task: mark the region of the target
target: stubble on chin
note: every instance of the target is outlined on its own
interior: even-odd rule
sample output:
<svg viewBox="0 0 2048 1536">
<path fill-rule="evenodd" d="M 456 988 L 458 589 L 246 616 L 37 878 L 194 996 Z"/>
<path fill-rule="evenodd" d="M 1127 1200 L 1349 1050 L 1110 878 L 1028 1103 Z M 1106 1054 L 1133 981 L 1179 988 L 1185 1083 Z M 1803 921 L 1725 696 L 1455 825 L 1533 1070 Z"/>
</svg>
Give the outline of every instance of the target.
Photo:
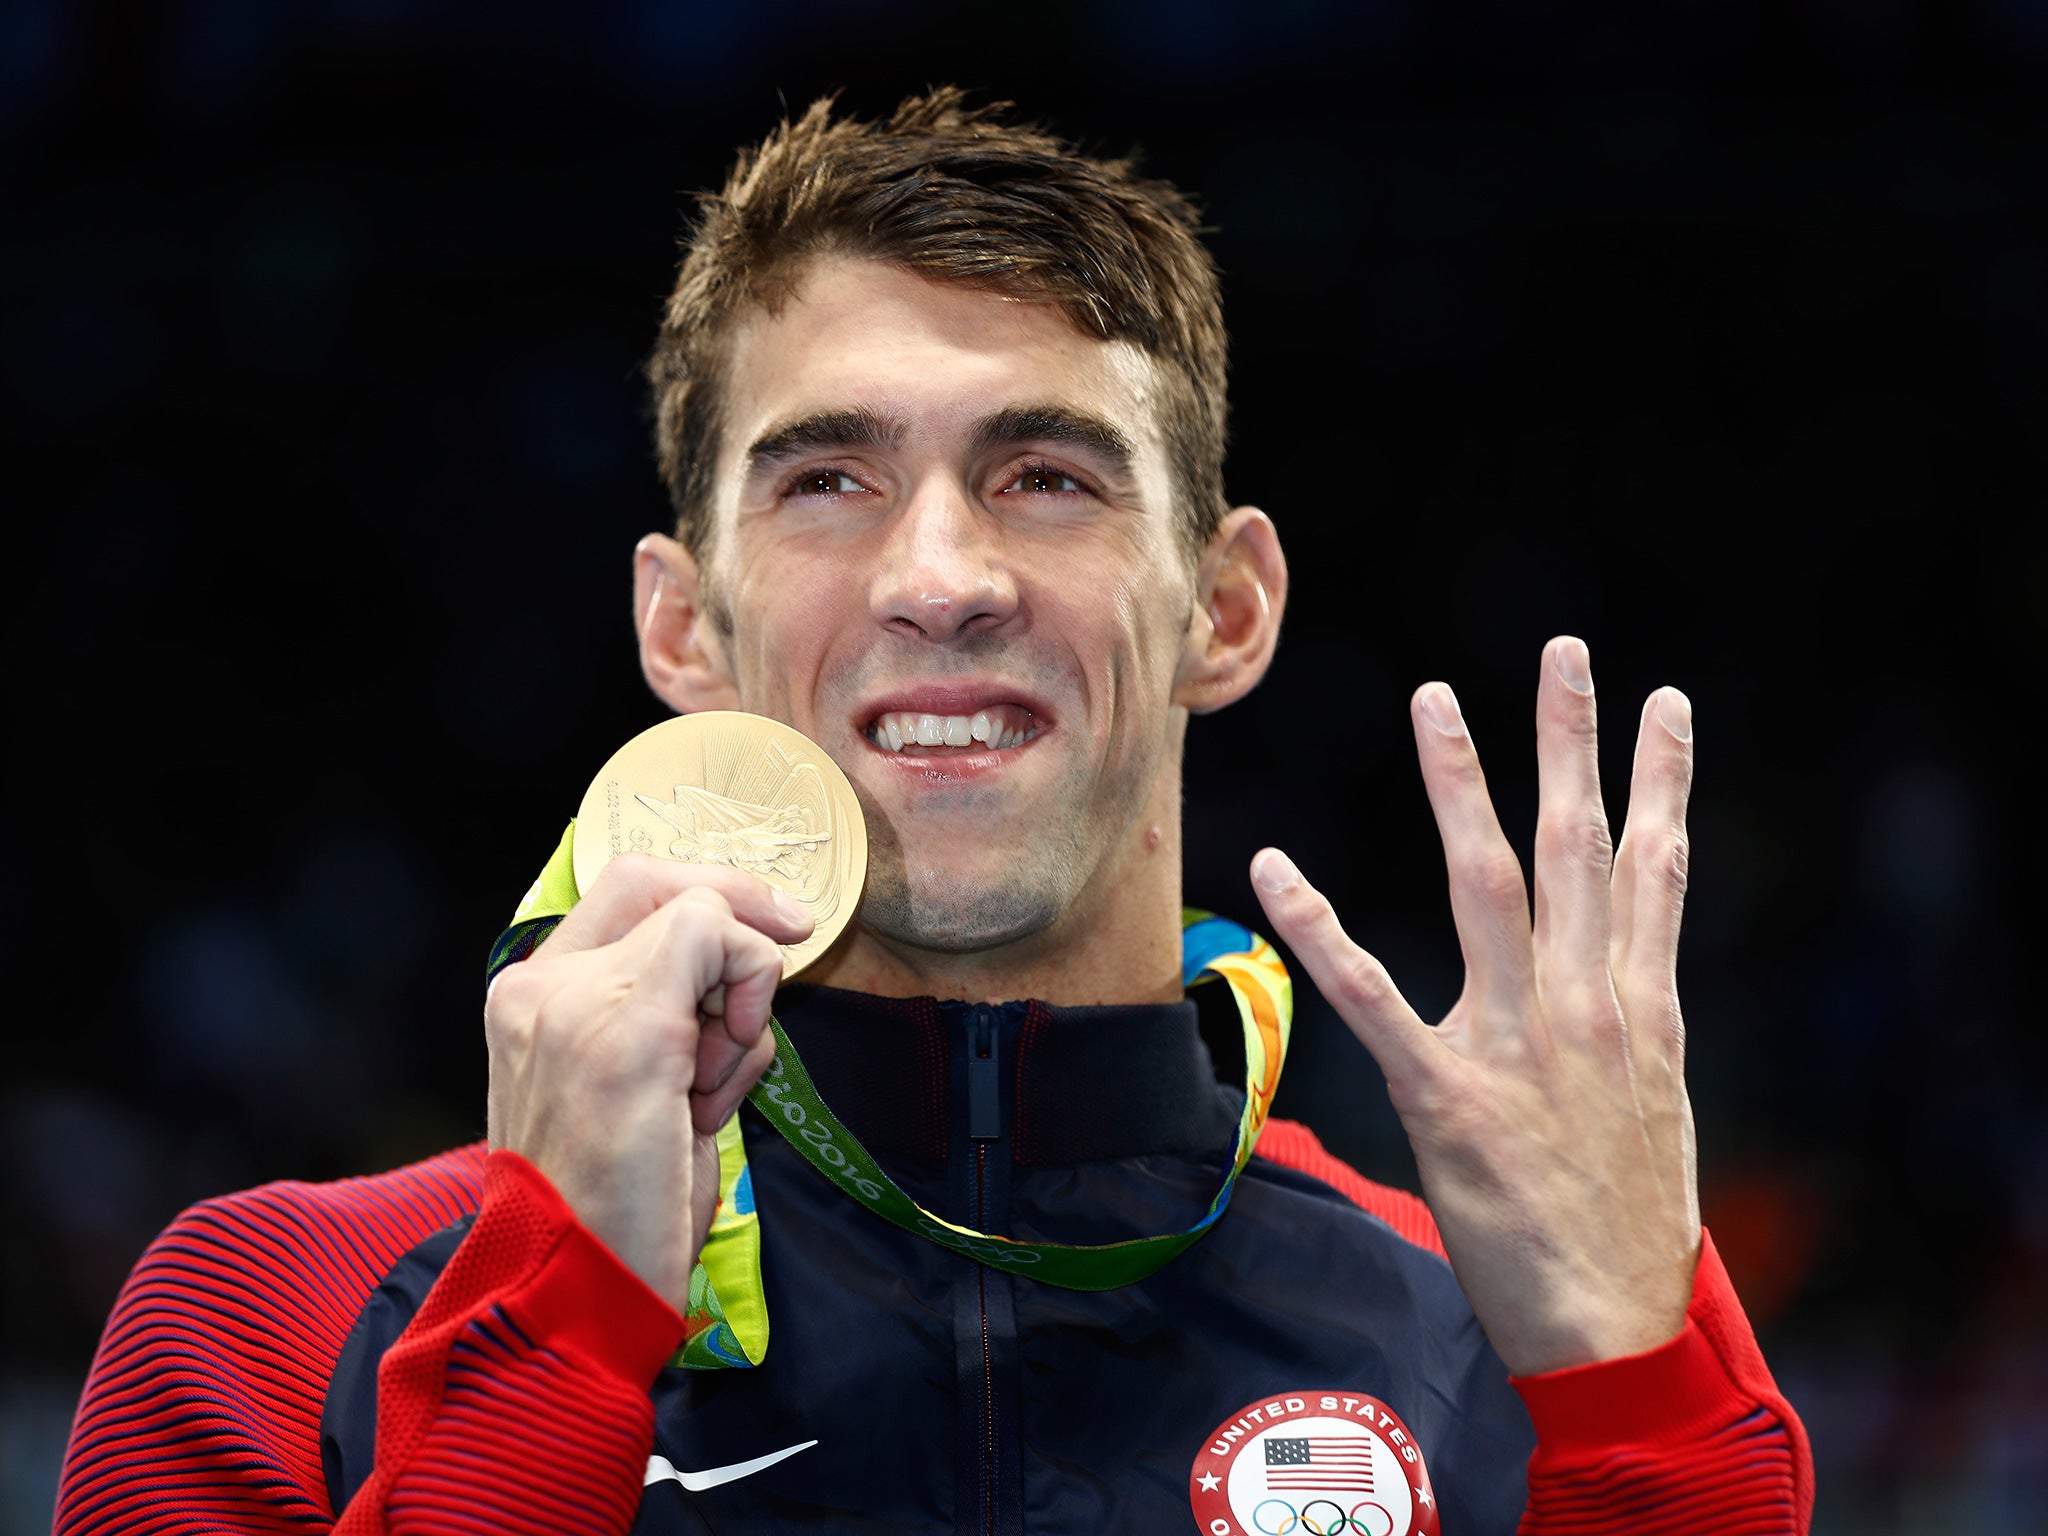
<svg viewBox="0 0 2048 1536">
<path fill-rule="evenodd" d="M 892 836 L 875 838 L 871 824 L 870 865 L 857 920 L 875 934 L 894 943 L 935 953 L 958 954 L 990 950 L 1040 934 L 1058 920 L 1078 894 L 1077 862 L 1070 848 L 1041 848 L 1027 864 L 1015 866 L 997 878 L 984 874 L 966 877 L 942 867 L 925 867 L 914 880 L 907 868 L 901 844 Z"/>
</svg>

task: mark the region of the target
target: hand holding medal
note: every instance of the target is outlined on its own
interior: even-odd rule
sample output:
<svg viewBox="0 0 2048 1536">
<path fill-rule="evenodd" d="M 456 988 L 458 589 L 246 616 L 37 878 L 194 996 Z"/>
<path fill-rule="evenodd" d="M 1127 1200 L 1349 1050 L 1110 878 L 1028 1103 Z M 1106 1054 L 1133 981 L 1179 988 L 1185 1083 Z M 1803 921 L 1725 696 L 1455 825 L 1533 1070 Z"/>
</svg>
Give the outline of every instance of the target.
<svg viewBox="0 0 2048 1536">
<path fill-rule="evenodd" d="M 822 752 L 789 727 L 745 714 L 706 714 L 667 721 L 627 743 L 592 784 L 571 860 L 559 858 L 521 909 L 549 906 L 546 938 L 525 962 L 496 971 L 485 1009 L 491 1073 L 489 1135 L 493 1147 L 522 1154 L 549 1178 L 583 1223 L 678 1312 L 687 1311 L 692 1270 L 709 1229 L 720 1186 L 717 1134 L 775 1056 L 768 1016 L 777 984 L 837 938 L 857 906 L 866 860 L 865 830 L 851 788 Z"/>
</svg>

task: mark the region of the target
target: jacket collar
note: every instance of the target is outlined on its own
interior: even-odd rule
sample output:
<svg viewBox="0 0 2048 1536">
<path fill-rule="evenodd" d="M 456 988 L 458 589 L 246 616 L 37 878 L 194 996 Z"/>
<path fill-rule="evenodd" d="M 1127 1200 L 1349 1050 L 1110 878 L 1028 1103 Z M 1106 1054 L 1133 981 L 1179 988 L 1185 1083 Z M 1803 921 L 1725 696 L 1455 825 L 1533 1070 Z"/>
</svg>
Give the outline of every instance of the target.
<svg viewBox="0 0 2048 1536">
<path fill-rule="evenodd" d="M 938 1159 L 975 1144 L 967 1139 L 966 1062 L 977 1037 L 993 1036 L 1002 1098 L 1001 1130 L 1016 1164 L 1063 1164 L 1160 1153 L 1227 1155 L 1243 1095 L 1219 1085 L 1192 1000 L 1162 1005 L 1059 1007 L 1035 1000 L 990 1006 L 919 998 L 895 999 L 799 983 L 779 990 L 775 1010 L 825 1102 L 854 1135 L 875 1152 Z"/>
</svg>

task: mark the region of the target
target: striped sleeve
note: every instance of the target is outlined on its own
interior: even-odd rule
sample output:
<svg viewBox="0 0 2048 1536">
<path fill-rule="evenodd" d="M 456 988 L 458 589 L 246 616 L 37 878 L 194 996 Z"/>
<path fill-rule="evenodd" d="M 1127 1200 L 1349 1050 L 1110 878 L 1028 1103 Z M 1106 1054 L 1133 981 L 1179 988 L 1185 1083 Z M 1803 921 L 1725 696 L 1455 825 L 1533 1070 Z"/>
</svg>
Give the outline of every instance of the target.
<svg viewBox="0 0 2048 1536">
<path fill-rule="evenodd" d="M 681 1340 L 683 1321 L 580 1224 L 547 1179 L 517 1155 L 472 1147 L 393 1174 L 323 1186 L 280 1184 L 194 1207 L 153 1243 L 122 1290 L 87 1382 L 62 1474 L 55 1533 L 327 1532 L 626 1531 L 635 1520 L 653 1428 L 649 1385 Z M 411 1324 L 379 1363 L 375 1470 L 338 1520 L 328 1495 L 319 1444 L 323 1403 L 340 1352 L 367 1298 L 403 1253 L 472 1211 L 475 1220 Z"/>
<path fill-rule="evenodd" d="M 474 1146 L 390 1174 L 327 1185 L 281 1183 L 196 1206 L 171 1225 L 140 1259 L 115 1305 L 84 1389 L 62 1471 L 54 1530 L 61 1536 L 99 1531 L 320 1531 L 332 1523 L 319 1452 L 320 1415 L 334 1364 L 366 1297 L 401 1254 L 476 1207 L 484 1154 Z"/>
<path fill-rule="evenodd" d="M 683 1320 L 580 1223 L 547 1179 L 515 1153 L 497 1151 L 486 1161 L 482 1207 L 473 1226 L 414 1319 L 380 1363 L 375 1469 L 335 1529 L 350 1536 L 441 1532 L 628 1531 L 637 1514 L 653 1433 L 652 1382 L 682 1340 Z"/>
<path fill-rule="evenodd" d="M 1705 1232 L 1686 1326 L 1676 1338 L 1645 1354 L 1512 1381 L 1530 1411 L 1538 1442 L 1529 1469 L 1529 1501 L 1520 1529 L 1524 1536 L 1723 1536 L 1772 1536 L 1809 1530 L 1814 1499 L 1812 1455 L 1802 1423 L 1775 1384 L 1711 1238 Z M 1270 1119 L 1257 1146 L 1260 1154 L 1322 1180 L 1418 1246 L 1443 1256 L 1441 1237 L 1422 1200 L 1366 1179 L 1326 1151 L 1307 1126 Z"/>
</svg>

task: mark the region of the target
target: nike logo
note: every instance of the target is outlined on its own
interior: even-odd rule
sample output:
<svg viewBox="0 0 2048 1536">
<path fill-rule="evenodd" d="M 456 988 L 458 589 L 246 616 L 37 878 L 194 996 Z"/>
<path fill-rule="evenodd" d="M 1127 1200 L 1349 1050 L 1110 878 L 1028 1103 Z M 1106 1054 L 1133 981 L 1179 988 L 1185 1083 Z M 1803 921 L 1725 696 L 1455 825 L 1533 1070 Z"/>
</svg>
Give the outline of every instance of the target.
<svg viewBox="0 0 2048 1536">
<path fill-rule="evenodd" d="M 698 1471 L 677 1469 L 666 1457 L 650 1455 L 643 1487 L 667 1480 L 678 1482 L 688 1491 L 701 1491 L 749 1476 L 819 1443 L 813 1439 L 750 1460 Z"/>
</svg>

